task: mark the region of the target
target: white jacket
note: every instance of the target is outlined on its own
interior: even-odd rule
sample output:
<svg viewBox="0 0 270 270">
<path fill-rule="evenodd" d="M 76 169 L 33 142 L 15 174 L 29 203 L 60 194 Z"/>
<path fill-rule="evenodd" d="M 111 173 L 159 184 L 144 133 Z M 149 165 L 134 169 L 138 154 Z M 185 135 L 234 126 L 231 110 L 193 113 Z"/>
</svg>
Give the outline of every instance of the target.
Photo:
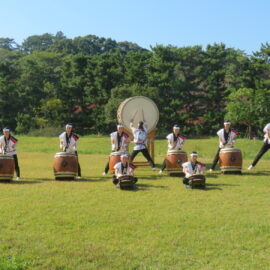
<svg viewBox="0 0 270 270">
<path fill-rule="evenodd" d="M 123 173 L 121 164 L 123 163 L 119 162 L 114 166 L 114 169 L 117 169 L 117 173 L 116 177 L 119 177 L 125 175 L 129 175 L 133 176 L 133 173 L 135 168 L 130 164 L 129 164 L 126 172 L 124 173 Z"/>
<path fill-rule="evenodd" d="M 219 144 L 220 147 L 231 148 L 233 147 L 233 143 L 236 141 L 237 133 L 236 131 L 231 129 L 229 135 L 228 140 L 226 145 L 222 144 L 225 143 L 224 130 L 224 129 L 225 128 L 221 129 L 217 132 L 217 134 L 221 140 Z"/>
<path fill-rule="evenodd" d="M 196 163 L 194 170 L 193 170 L 192 166 L 192 162 L 190 161 L 186 162 L 182 164 L 185 174 L 186 179 L 187 178 L 195 174 L 204 174 L 204 171 L 205 165 L 199 162 Z"/>
<path fill-rule="evenodd" d="M 66 151 L 68 153 L 75 153 L 73 152 L 77 151 L 77 142 L 79 138 L 73 133 L 71 133 L 71 136 L 69 145 L 67 145 L 66 134 L 66 132 L 64 132 L 59 136 L 60 142 L 60 148 L 62 151 Z"/>
<path fill-rule="evenodd" d="M 129 137 L 127 133 L 123 132 L 122 131 L 120 143 L 120 148 L 119 150 L 126 151 L 127 149 L 127 145 L 128 145 L 127 141 Z M 112 151 L 116 151 L 116 149 L 118 149 L 118 140 L 117 136 L 118 132 L 116 131 L 110 134 L 110 135 L 112 143 Z"/>
<path fill-rule="evenodd" d="M 9 156 L 13 156 L 13 155 L 17 154 L 16 149 L 17 139 L 12 136 L 11 135 L 7 141 L 7 146 L 6 143 L 5 136 L 1 136 L 0 138 L 1 148 L 0 147 L 1 154 L 4 154 Z"/>
<path fill-rule="evenodd" d="M 168 145 L 168 150 L 176 150 L 180 149 L 183 145 L 186 139 L 185 137 L 179 135 L 178 134 L 177 139 L 174 143 L 174 133 L 170 133 L 166 138 L 167 138 L 169 142 Z"/>
<path fill-rule="evenodd" d="M 270 143 L 270 123 L 269 123 L 264 127 L 263 132 L 265 133 L 264 138 L 264 142 L 268 142 L 269 145 Z"/>
</svg>

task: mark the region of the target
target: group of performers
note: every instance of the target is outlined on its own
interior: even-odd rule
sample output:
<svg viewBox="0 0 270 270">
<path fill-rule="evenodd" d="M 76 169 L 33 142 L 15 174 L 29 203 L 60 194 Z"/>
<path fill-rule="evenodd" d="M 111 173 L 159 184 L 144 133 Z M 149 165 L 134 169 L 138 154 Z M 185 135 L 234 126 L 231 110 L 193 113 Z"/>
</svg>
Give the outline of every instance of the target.
<svg viewBox="0 0 270 270">
<path fill-rule="evenodd" d="M 130 136 L 124 131 L 124 127 L 120 122 L 117 126 L 117 130 L 110 134 L 112 149 L 112 153 L 117 152 L 121 152 L 120 159 L 114 166 L 113 182 L 116 186 L 119 185 L 121 178 L 129 176 L 135 184 L 138 180 L 134 176 L 134 171 L 135 167 L 132 162 L 140 151 L 146 159 L 153 170 L 157 170 L 154 162 L 149 153 L 147 146 L 147 139 L 148 131 L 146 122 L 144 121 L 139 122 L 137 127 L 134 126 L 133 121 L 131 121 L 130 126 L 133 136 L 134 148 L 130 156 L 128 150 L 129 143 L 131 142 Z M 20 171 L 16 149 L 16 147 L 18 140 L 10 134 L 10 128 L 3 128 L 3 136 L 0 137 L 0 152 L 2 155 L 13 156 L 16 174 L 16 179 L 20 180 Z M 211 167 L 208 171 L 213 171 L 219 159 L 219 154 L 222 148 L 232 148 L 237 136 L 237 132 L 231 128 L 231 124 L 228 120 L 224 122 L 224 127 L 217 132 L 219 139 L 219 146 Z M 190 156 L 190 161 L 182 163 L 184 176 L 183 183 L 187 188 L 189 185 L 189 180 L 192 175 L 204 175 L 205 169 L 205 165 L 198 161 L 198 152 L 192 152 Z M 77 144 L 79 137 L 74 133 L 72 124 L 67 124 L 65 127 L 65 131 L 59 136 L 60 142 L 60 149 L 64 152 L 70 153 L 76 155 L 78 161 L 78 159 Z M 168 150 L 180 150 L 183 146 L 186 140 L 186 138 L 180 134 L 180 127 L 177 125 L 173 125 L 173 132 L 167 135 L 168 145 Z M 252 163 L 248 168 L 248 170 L 253 169 L 260 159 L 270 148 L 270 122 L 264 128 L 264 143 L 262 147 Z M 164 160 L 159 173 L 162 174 L 166 167 L 166 160 Z M 81 178 L 81 170 L 79 162 L 78 163 L 78 167 L 77 178 Z M 109 161 L 105 167 L 103 175 L 107 174 L 109 170 Z"/>
</svg>

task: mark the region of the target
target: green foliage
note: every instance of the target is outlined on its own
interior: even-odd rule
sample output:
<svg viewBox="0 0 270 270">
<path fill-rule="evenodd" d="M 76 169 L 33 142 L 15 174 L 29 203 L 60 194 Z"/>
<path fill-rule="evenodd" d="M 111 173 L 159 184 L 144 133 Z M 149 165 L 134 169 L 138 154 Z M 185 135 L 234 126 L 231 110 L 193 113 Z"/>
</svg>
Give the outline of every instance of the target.
<svg viewBox="0 0 270 270">
<path fill-rule="evenodd" d="M 136 95 L 144 95 L 154 100 L 160 110 L 159 133 L 164 134 L 176 123 L 180 124 L 183 132 L 189 135 L 210 135 L 215 133 L 222 123 L 228 109 L 227 116 L 234 117 L 235 105 L 226 105 L 233 102 L 233 96 L 229 97 L 240 89 L 254 89 L 253 99 L 256 113 L 256 119 L 252 120 L 254 115 L 250 113 L 249 124 L 245 123 L 243 114 L 247 114 L 247 108 L 242 111 L 234 121 L 242 134 L 248 126 L 249 134 L 253 128 L 255 133 L 268 121 L 266 117 L 270 103 L 269 97 L 270 81 L 270 48 L 268 43 L 262 45 L 261 49 L 248 57 L 243 51 L 226 47 L 224 43 L 208 45 L 204 50 L 201 46 L 178 47 L 157 45 L 149 50 L 144 49 L 133 43 L 127 42 L 117 42 L 109 38 L 104 38 L 91 35 L 69 39 L 60 30 L 55 35 L 48 33 L 28 37 L 20 47 L 12 38 L 0 38 L 0 124 L 9 126 L 20 133 L 27 133 L 31 130 L 49 127 L 61 127 L 67 122 L 73 122 L 78 132 L 82 134 L 109 133 L 117 121 L 116 114 L 118 104 L 126 98 Z"/>
</svg>

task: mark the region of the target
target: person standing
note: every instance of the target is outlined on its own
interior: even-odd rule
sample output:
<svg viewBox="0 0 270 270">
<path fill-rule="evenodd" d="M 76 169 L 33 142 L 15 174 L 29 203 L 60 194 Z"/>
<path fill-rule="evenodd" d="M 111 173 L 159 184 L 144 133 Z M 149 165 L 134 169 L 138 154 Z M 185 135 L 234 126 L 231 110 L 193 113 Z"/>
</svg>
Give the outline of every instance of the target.
<svg viewBox="0 0 270 270">
<path fill-rule="evenodd" d="M 248 170 L 252 170 L 256 165 L 260 159 L 270 148 L 270 123 L 269 123 L 264 127 L 263 131 L 264 133 L 264 143 L 259 152 L 252 163 L 248 168 Z"/>
<path fill-rule="evenodd" d="M 215 157 L 213 161 L 213 163 L 209 171 L 213 171 L 214 170 L 219 159 L 219 154 L 221 149 L 224 148 L 233 148 L 233 144 L 235 143 L 237 135 L 237 133 L 235 130 L 231 129 L 231 122 L 229 121 L 224 121 L 224 128 L 220 129 L 217 133 L 217 134 L 219 138 L 219 147 Z"/>
<path fill-rule="evenodd" d="M 9 128 L 4 128 L 3 131 L 3 136 L 0 137 L 0 144 L 1 154 L 9 156 L 11 156 L 14 158 L 14 162 L 16 175 L 16 180 L 19 180 L 20 178 L 20 167 L 19 167 L 17 154 L 16 147 L 18 141 L 15 137 L 11 136 Z"/>
<path fill-rule="evenodd" d="M 65 131 L 62 133 L 61 133 L 59 137 L 60 141 L 60 149 L 64 152 L 65 152 L 77 155 L 78 165 L 78 177 L 76 178 L 81 178 L 81 170 L 78 158 L 77 146 L 77 142 L 79 138 L 73 131 L 73 125 L 69 123 L 65 126 Z"/>
<path fill-rule="evenodd" d="M 133 152 L 131 154 L 131 163 L 140 151 L 147 160 L 152 168 L 152 170 L 156 170 L 156 167 L 154 162 L 150 155 L 146 145 L 147 143 L 147 133 L 148 135 L 147 125 L 145 122 L 141 121 L 138 123 L 138 128 L 135 128 L 133 124 L 133 119 L 130 123 L 130 127 L 132 131 L 134 139 L 134 142 L 135 144 Z"/>
<path fill-rule="evenodd" d="M 112 151 L 113 152 L 123 151 L 126 152 L 128 151 L 128 145 L 130 141 L 129 135 L 125 132 L 124 133 L 124 128 L 123 124 L 119 124 L 121 123 L 117 124 L 117 131 L 114 132 L 110 134 L 111 139 Z M 109 169 L 109 162 L 107 162 L 107 163 L 104 170 L 103 175 L 105 175 L 108 173 Z"/>
<path fill-rule="evenodd" d="M 173 128 L 173 132 L 167 135 L 168 145 L 168 151 L 173 150 L 181 150 L 182 146 L 183 146 L 186 139 L 186 138 L 180 135 L 180 128 L 178 125 L 174 125 Z M 163 171 L 166 167 L 166 159 L 164 159 L 162 166 L 159 172 L 161 175 L 163 172 Z"/>
</svg>

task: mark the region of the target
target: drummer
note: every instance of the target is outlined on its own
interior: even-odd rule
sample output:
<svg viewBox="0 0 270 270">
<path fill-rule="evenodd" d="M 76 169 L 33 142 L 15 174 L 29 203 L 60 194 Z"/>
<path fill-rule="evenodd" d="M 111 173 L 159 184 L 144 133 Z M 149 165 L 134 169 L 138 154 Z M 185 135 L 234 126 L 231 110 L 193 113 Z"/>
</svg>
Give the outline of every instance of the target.
<svg viewBox="0 0 270 270">
<path fill-rule="evenodd" d="M 264 143 L 259 152 L 255 158 L 253 162 L 248 168 L 248 170 L 252 170 L 260 159 L 270 148 L 270 123 L 269 123 L 264 127 L 263 132 L 265 133 L 264 136 Z"/>
<path fill-rule="evenodd" d="M 186 139 L 186 138 L 180 135 L 180 128 L 178 125 L 174 125 L 173 128 L 173 132 L 167 135 L 168 143 L 168 151 L 173 150 L 181 150 L 182 146 L 183 146 Z M 166 159 L 164 159 L 162 166 L 159 172 L 161 174 L 166 167 Z"/>
<path fill-rule="evenodd" d="M 233 148 L 233 145 L 236 140 L 237 134 L 237 133 L 235 130 L 231 129 L 231 122 L 227 120 L 225 121 L 224 122 L 224 128 L 220 129 L 217 133 L 217 134 L 219 137 L 219 147 L 215 157 L 213 161 L 213 163 L 209 171 L 213 171 L 214 170 L 219 159 L 219 154 L 221 149 L 224 148 Z"/>
<path fill-rule="evenodd" d="M 143 121 L 140 121 L 138 124 L 138 128 L 135 128 L 133 122 L 133 118 L 130 123 L 130 127 L 132 131 L 134 139 L 134 143 L 135 143 L 134 149 L 131 155 L 131 160 L 132 162 L 139 152 L 141 152 L 147 160 L 152 168 L 152 170 L 157 170 L 155 164 L 150 155 L 146 145 L 147 141 L 147 134 L 148 132 L 147 127 L 147 123 Z"/>
<path fill-rule="evenodd" d="M 119 178 L 126 175 L 131 176 L 133 177 L 134 175 L 135 166 L 131 163 L 129 161 L 129 155 L 125 152 L 123 152 L 120 157 L 121 161 L 116 164 L 115 163 L 114 170 L 113 183 L 118 187 L 119 182 Z M 134 183 L 136 183 L 138 179 L 135 176 L 134 179 Z"/>
<path fill-rule="evenodd" d="M 64 132 L 59 136 L 60 142 L 60 149 L 64 152 L 75 154 L 77 157 L 77 161 L 78 159 L 77 144 L 77 142 L 79 138 L 73 131 L 73 125 L 69 123 L 65 125 L 65 132 Z M 80 165 L 78 160 L 78 179 L 82 178 L 81 177 L 81 170 Z"/>
<path fill-rule="evenodd" d="M 124 128 L 123 124 L 119 123 L 118 125 L 117 123 L 117 131 L 114 132 L 110 134 L 112 147 L 112 152 L 124 151 L 128 151 L 128 146 L 130 142 L 130 140 L 129 136 L 125 131 L 124 133 Z M 108 173 L 109 169 L 109 163 L 108 161 L 104 170 L 103 175 L 105 175 Z"/>
<path fill-rule="evenodd" d="M 14 162 L 16 174 L 16 180 L 19 180 L 20 178 L 20 170 L 18 162 L 17 152 L 16 151 L 16 147 L 18 140 L 10 134 L 10 129 L 6 127 L 6 128 L 3 129 L 3 136 L 0 137 L 0 150 L 2 155 L 12 156 L 14 158 Z"/>
<path fill-rule="evenodd" d="M 183 183 L 186 187 L 190 187 L 189 182 L 189 177 L 195 174 L 197 174 L 204 175 L 205 165 L 197 160 L 198 158 L 198 153 L 196 152 L 192 152 L 190 156 L 190 161 L 186 162 L 182 164 L 183 168 L 183 172 L 185 173 L 185 177 L 183 179 Z"/>
</svg>

